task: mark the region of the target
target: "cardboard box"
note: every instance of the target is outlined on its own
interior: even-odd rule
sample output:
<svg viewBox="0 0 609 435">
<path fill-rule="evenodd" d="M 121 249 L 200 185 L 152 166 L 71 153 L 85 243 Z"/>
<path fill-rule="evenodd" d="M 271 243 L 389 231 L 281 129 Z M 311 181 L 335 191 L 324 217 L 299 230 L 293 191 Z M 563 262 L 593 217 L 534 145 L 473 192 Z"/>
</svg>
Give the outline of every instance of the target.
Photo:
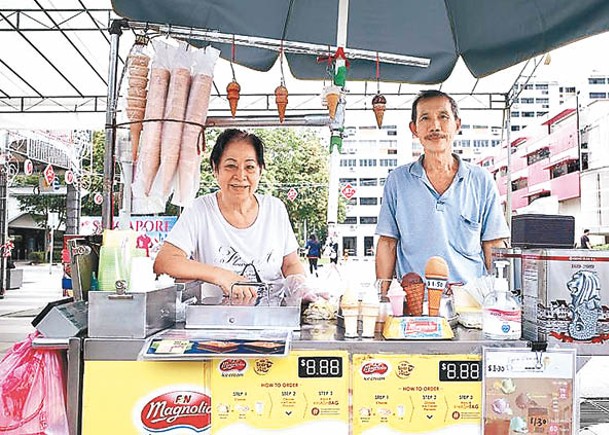
<svg viewBox="0 0 609 435">
<path fill-rule="evenodd" d="M 540 249 L 538 250 L 523 250 L 521 255 L 523 294 L 523 338 L 530 340 L 551 342 L 600 343 L 609 339 L 609 252 L 574 249 Z"/>
</svg>

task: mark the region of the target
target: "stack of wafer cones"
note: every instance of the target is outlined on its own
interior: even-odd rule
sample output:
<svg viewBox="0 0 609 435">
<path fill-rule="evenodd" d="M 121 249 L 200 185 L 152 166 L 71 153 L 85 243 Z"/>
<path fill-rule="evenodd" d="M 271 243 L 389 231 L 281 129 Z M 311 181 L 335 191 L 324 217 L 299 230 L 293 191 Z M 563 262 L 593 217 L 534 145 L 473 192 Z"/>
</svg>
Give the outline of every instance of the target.
<svg viewBox="0 0 609 435">
<path fill-rule="evenodd" d="M 372 102 L 373 109 L 375 116 L 378 128 L 381 128 L 386 107 L 386 98 L 379 92 L 373 97 Z"/>
<path fill-rule="evenodd" d="M 279 118 L 281 123 L 285 120 L 285 114 L 288 101 L 288 91 L 286 87 L 282 84 L 275 89 L 275 100 L 277 108 L 279 114 Z"/>
<path fill-rule="evenodd" d="M 147 86 L 149 69 L 148 66 L 150 57 L 141 53 L 128 56 L 128 66 L 129 76 L 128 80 L 127 117 L 131 123 L 130 128 L 132 148 L 132 157 L 135 162 L 136 159 L 140 140 L 140 136 L 143 126 L 142 121 L 144 118 L 145 109 L 147 101 Z"/>
<path fill-rule="evenodd" d="M 233 79 L 227 86 L 226 91 L 227 89 L 227 97 L 230 105 L 230 109 L 233 119 L 236 115 L 238 101 L 240 97 L 240 90 L 241 88 L 237 81 Z"/>
</svg>

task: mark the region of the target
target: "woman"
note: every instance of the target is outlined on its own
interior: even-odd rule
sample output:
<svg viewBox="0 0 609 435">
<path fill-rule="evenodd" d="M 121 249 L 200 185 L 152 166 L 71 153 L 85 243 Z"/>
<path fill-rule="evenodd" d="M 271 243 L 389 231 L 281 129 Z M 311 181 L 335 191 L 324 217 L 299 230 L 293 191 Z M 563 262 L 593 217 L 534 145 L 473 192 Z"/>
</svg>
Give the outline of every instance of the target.
<svg viewBox="0 0 609 435">
<path fill-rule="evenodd" d="M 262 282 L 270 284 L 270 295 L 279 295 L 284 285 L 284 277 L 291 277 L 285 281 L 302 283 L 304 279 L 304 269 L 297 255 L 298 244 L 294 235 L 285 206 L 278 198 L 255 193 L 265 164 L 263 144 L 257 136 L 240 130 L 228 129 L 219 136 L 210 156 L 211 167 L 220 189 L 216 192 L 197 198 L 192 206 L 184 211 L 166 239 L 155 261 L 154 269 L 157 274 L 165 273 L 176 278 L 201 280 L 208 284 L 204 286 L 204 294 L 228 295 L 234 298 L 252 299 L 256 297 L 256 287 L 232 286 L 238 282 Z"/>
<path fill-rule="evenodd" d="M 307 258 L 308 258 L 310 274 L 313 275 L 318 276 L 317 267 L 318 269 L 318 261 L 320 257 L 320 253 L 321 247 L 314 234 L 311 234 L 306 244 L 305 248 L 307 252 Z"/>
</svg>

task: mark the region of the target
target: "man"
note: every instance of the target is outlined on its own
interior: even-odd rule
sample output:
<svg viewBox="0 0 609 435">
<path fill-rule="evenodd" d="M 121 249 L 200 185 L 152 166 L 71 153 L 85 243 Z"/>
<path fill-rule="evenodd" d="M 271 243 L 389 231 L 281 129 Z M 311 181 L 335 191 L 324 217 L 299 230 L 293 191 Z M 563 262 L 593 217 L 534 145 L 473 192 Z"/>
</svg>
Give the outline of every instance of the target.
<svg viewBox="0 0 609 435">
<path fill-rule="evenodd" d="M 419 138 L 425 153 L 416 161 L 397 168 L 387 177 L 376 233 L 379 237 L 376 252 L 376 279 L 399 278 L 411 270 L 423 276 L 427 260 L 433 256 L 442 256 L 449 264 L 449 282 L 468 282 L 483 275 L 491 268 L 491 248 L 505 246 L 505 240 L 510 235 L 498 198 L 498 192 L 491 174 L 483 168 L 462 161 L 458 155 L 452 153 L 452 143 L 461 126 L 457 105 L 453 98 L 439 90 L 422 91 L 413 102 L 410 129 L 413 135 Z"/>
<path fill-rule="evenodd" d="M 590 239 L 589 238 L 589 234 L 590 230 L 589 229 L 585 229 L 580 239 L 580 248 L 583 249 L 591 249 Z"/>
</svg>

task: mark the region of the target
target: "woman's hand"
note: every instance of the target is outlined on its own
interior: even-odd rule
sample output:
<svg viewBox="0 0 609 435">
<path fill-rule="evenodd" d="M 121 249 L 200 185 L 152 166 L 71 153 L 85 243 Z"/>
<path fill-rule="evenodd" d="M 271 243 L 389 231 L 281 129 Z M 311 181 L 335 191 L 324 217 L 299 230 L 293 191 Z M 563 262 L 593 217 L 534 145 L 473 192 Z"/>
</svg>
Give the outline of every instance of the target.
<svg viewBox="0 0 609 435">
<path fill-rule="evenodd" d="M 253 286 L 237 285 L 233 285 L 236 283 L 242 283 L 247 282 L 246 278 L 231 271 L 219 268 L 215 284 L 221 288 L 224 294 L 228 296 L 232 299 L 239 299 L 248 300 L 253 298 L 254 302 L 257 297 L 257 287 Z"/>
</svg>

